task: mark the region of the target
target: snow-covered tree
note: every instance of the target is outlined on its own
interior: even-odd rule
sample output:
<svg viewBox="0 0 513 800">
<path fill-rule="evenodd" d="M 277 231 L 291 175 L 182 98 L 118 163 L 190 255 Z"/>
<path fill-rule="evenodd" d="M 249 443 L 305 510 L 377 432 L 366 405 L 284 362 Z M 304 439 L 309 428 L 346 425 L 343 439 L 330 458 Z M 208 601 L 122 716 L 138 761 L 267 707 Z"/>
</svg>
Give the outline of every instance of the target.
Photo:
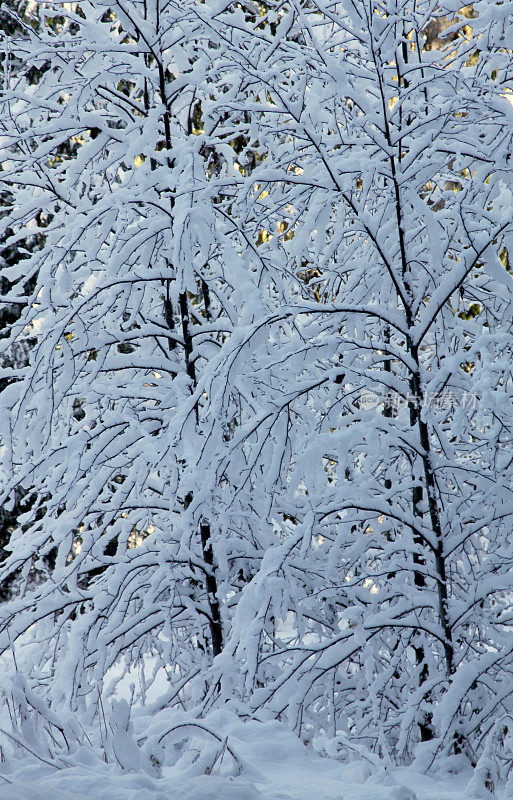
<svg viewBox="0 0 513 800">
<path fill-rule="evenodd" d="M 240 187 L 231 214 L 244 239 L 254 242 L 265 232 L 262 267 L 283 275 L 288 285 L 282 308 L 290 314 L 283 335 L 269 332 L 272 352 L 259 369 L 247 373 L 259 411 L 240 426 L 240 448 L 247 449 L 247 433 L 274 442 L 274 458 L 257 448 L 246 475 L 283 536 L 269 550 L 235 612 L 233 632 L 219 665 L 238 657 L 252 709 L 270 708 L 277 716 L 287 714 L 295 726 L 356 737 L 390 757 L 405 757 L 419 739 L 432 740 L 431 755 L 445 748 L 465 749 L 473 759 L 498 716 L 511 710 L 512 641 L 509 626 L 511 587 L 511 321 L 512 279 L 507 268 L 511 242 L 511 109 L 496 71 L 474 53 L 480 38 L 467 42 L 469 13 L 446 28 L 450 43 L 438 50 L 424 48 L 426 26 L 442 10 L 436 3 L 369 2 L 321 3 L 270 7 L 261 24 L 245 24 L 230 7 L 222 17 L 231 45 L 219 69 L 238 74 L 238 100 L 226 97 L 224 130 L 240 129 L 243 112 L 248 147 L 259 147 L 267 155 Z M 230 441 L 225 461 L 237 464 Z"/>
<path fill-rule="evenodd" d="M 8 44 L 10 38 L 24 35 L 24 25 L 14 11 L 13 3 L 6 3 L 0 10 L 0 67 L 6 86 L 19 65 Z M 12 245 L 6 247 L 3 241 L 0 250 L 0 296 L 9 294 L 11 287 L 10 282 L 4 277 L 6 268 L 25 258 L 27 253 L 38 245 L 37 238 L 29 231 L 24 239 L 16 238 Z M 1 350 L 0 363 L 4 370 L 3 376 L 0 380 L 0 392 L 16 378 L 17 370 L 27 365 L 27 349 L 30 345 L 30 336 L 20 337 L 8 347 Z M 5 548 L 9 542 L 11 531 L 21 510 L 21 504 L 28 499 L 18 492 L 13 508 L 8 510 L 5 506 L 0 509 L 0 550 L 2 561 L 8 554 Z M 19 298 L 22 302 L 4 302 L 0 304 L 0 337 L 4 338 L 9 337 L 13 323 L 18 320 L 27 296 Z M 0 216 L 5 216 L 9 211 L 12 201 L 10 189 L 8 182 L 0 187 Z M 10 574 L 0 586 L 0 599 L 5 600 L 11 592 L 14 576 Z M 27 295 L 30 287 L 26 286 L 24 294 Z M 36 80 L 36 75 L 32 74 L 32 81 Z"/>
<path fill-rule="evenodd" d="M 22 572 L 22 594 L 0 610 L 0 643 L 53 707 L 98 710 L 98 693 L 113 666 L 123 663 L 128 671 L 151 656 L 170 681 L 166 703 L 202 712 L 227 700 L 239 713 L 284 718 L 302 735 L 324 737 L 326 749 L 353 742 L 394 760 L 410 759 L 419 740 L 428 741 L 426 765 L 440 752 L 465 751 L 474 762 L 512 704 L 513 641 L 510 631 L 511 563 L 511 403 L 511 119 L 507 68 L 475 53 L 480 19 L 452 16 L 446 47 L 425 48 L 428 24 L 455 11 L 428 0 L 360 0 L 209 4 L 123 1 L 40 5 L 43 26 L 12 46 L 24 67 L 2 94 L 3 174 L 15 196 L 8 224 L 16 237 L 42 226 L 43 248 L 6 273 L 21 288 L 35 274 L 38 283 L 11 338 L 37 336 L 28 367 L 1 397 L 3 497 L 21 490 L 38 498 L 19 520 L 5 574 Z M 30 84 L 29 71 L 45 65 L 37 85 Z M 498 32 L 497 59 L 505 62 Z"/>
<path fill-rule="evenodd" d="M 216 528 L 216 502 L 193 468 L 195 451 L 201 447 L 201 394 L 197 375 L 212 361 L 242 309 L 229 268 L 237 255 L 215 231 L 208 188 L 209 152 L 199 128 L 208 54 L 202 55 L 195 18 L 181 4 L 164 9 L 158 3 L 116 8 L 92 4 L 73 8 L 40 6 L 42 26 L 11 46 L 24 66 L 3 96 L 5 158 L 3 178 L 17 195 L 9 220 L 15 237 L 29 226 L 44 236 L 45 246 L 26 260 L 5 270 L 6 278 L 23 286 L 33 274 L 38 282 L 21 323 L 13 326 L 12 340 L 28 331 L 38 336 L 29 368 L 35 379 L 2 396 L 11 406 L 3 432 L 7 492 L 35 490 L 39 499 L 22 519 L 5 573 L 21 571 L 28 585 L 10 615 L 18 634 L 37 621 L 35 636 L 45 638 L 58 614 L 62 639 L 57 645 L 77 659 L 74 669 L 49 654 L 56 644 L 37 654 L 42 666 L 53 660 L 49 675 L 69 701 L 80 695 L 83 669 L 83 625 L 88 617 L 90 665 L 99 680 L 122 653 L 160 647 L 164 665 L 182 682 L 197 672 L 197 659 L 219 652 L 223 638 L 211 537 Z M 44 64 L 36 89 L 26 74 Z M 55 563 L 50 580 L 44 580 L 49 556 Z M 232 571 L 228 548 L 221 567 Z M 168 631 L 165 646 L 157 633 Z M 17 299 L 14 289 L 5 302 Z M 14 635 L 8 619 L 7 637 Z"/>
</svg>

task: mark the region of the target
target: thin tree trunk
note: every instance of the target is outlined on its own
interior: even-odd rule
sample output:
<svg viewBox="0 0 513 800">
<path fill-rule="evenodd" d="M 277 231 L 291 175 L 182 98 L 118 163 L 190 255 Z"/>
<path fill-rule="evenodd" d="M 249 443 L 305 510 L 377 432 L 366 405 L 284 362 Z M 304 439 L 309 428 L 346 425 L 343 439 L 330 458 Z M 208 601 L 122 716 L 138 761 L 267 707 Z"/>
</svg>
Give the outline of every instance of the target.
<svg viewBox="0 0 513 800">
<path fill-rule="evenodd" d="M 199 532 L 206 577 L 205 584 L 209 609 L 209 622 L 212 644 L 212 650 L 214 658 L 223 650 L 223 634 L 217 583 L 211 536 L 211 527 L 209 521 L 201 520 Z M 181 321 L 186 372 L 191 381 L 194 390 L 197 385 L 197 379 L 194 361 L 192 357 L 193 349 L 193 342 L 189 325 L 190 321 L 187 294 L 185 290 L 179 294 L 179 310 Z M 165 71 L 162 62 L 158 60 L 159 84 L 161 99 L 165 110 L 163 116 L 166 146 L 168 153 L 172 153 L 171 129 L 170 118 L 167 103 L 165 80 Z M 204 297 L 206 313 L 209 314 L 210 302 L 207 284 L 202 280 L 202 290 Z M 196 422 L 199 423 L 199 407 L 195 406 Z M 171 196 L 171 209 L 174 205 L 174 198 Z M 191 495 L 187 499 L 187 506 L 192 499 Z M 173 160 L 170 154 L 169 162 L 172 166 Z M 172 327 L 168 320 L 168 327 Z"/>
</svg>

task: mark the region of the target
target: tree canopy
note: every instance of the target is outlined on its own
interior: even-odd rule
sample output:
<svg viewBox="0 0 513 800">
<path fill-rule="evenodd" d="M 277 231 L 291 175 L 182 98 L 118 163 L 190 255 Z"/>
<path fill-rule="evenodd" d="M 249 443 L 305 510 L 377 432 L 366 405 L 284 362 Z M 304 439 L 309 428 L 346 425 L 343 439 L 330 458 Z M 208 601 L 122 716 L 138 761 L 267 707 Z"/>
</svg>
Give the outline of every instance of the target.
<svg viewBox="0 0 513 800">
<path fill-rule="evenodd" d="M 167 713 L 183 708 L 196 720 L 212 708 L 228 706 L 242 717 L 286 719 L 298 733 L 366 748 L 389 762 L 408 763 L 422 743 L 426 766 L 446 752 L 465 753 L 474 765 L 493 739 L 499 773 L 509 762 L 499 728 L 512 711 L 513 640 L 511 635 L 512 491 L 512 181 L 511 28 L 506 3 L 479 2 L 464 10 L 429 0 L 362 0 L 244 3 L 91 0 L 78 4 L 36 3 L 19 36 L 8 37 L 1 107 L 2 180 L 12 199 L 0 225 L 12 245 L 33 234 L 40 245 L 3 270 L 9 285 L 1 303 L 24 305 L 4 345 L 33 340 L 27 363 L 3 368 L 11 383 L 0 395 L 2 503 L 30 493 L 32 505 L 18 517 L 0 579 L 16 574 L 21 591 L 0 609 L 0 648 L 14 659 L 48 714 L 101 715 L 98 696 L 109 698 L 112 670 L 154 664 L 136 692 L 141 703 L 155 675 L 167 674 Z M 428 27 L 443 17 L 435 47 Z"/>
</svg>

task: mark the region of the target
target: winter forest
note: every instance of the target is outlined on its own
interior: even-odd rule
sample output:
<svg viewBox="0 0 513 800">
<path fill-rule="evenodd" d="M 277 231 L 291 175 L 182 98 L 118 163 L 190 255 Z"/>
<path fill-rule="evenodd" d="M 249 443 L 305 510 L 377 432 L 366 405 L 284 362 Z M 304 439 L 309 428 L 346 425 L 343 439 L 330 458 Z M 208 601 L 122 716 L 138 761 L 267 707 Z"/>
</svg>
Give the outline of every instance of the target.
<svg viewBox="0 0 513 800">
<path fill-rule="evenodd" d="M 9 0 L 0 8 L 0 799 L 12 800 L 482 800 L 513 796 L 513 2 L 481 0 L 465 6 L 446 0 Z"/>
</svg>

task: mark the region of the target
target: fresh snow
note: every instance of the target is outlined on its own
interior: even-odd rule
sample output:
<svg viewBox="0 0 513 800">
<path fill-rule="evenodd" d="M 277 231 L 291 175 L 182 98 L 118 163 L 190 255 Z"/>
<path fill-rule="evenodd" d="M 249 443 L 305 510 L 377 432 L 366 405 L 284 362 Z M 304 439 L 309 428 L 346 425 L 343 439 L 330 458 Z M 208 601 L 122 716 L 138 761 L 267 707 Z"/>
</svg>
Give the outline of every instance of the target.
<svg viewBox="0 0 513 800">
<path fill-rule="evenodd" d="M 243 769 L 240 776 L 221 774 L 185 774 L 182 767 L 165 768 L 161 779 L 140 773 L 124 773 L 114 766 L 98 762 L 76 765 L 58 772 L 35 766 L 22 766 L 8 775 L 11 784 L 0 787 L 0 800 L 289 800 L 468 800 L 467 786 L 472 774 L 468 767 L 461 772 L 428 777 L 412 768 L 380 768 L 362 759 L 345 764 L 328 757 L 322 757 L 297 739 L 290 731 L 278 723 L 241 723 L 232 715 L 222 712 L 212 715 L 204 722 L 224 737 L 228 734 L 228 743 L 240 759 Z M 226 762 L 221 765 L 221 773 L 229 768 L 229 757 L 225 756 Z M 453 766 L 462 769 L 455 759 Z M 481 800 L 489 800 L 484 794 Z"/>
<path fill-rule="evenodd" d="M 0 610 L 0 772 L 6 793 L 103 798 L 318 800 L 439 800 L 487 797 L 488 787 L 507 785 L 513 762 L 513 267 L 512 3 L 482 0 L 461 8 L 461 0 L 100 0 L 45 0 L 20 6 L 30 24 L 8 17 L 13 36 L 0 32 L 0 238 L 10 257 L 2 266 L 0 307 L 19 306 L 19 316 L 0 336 L 0 507 L 11 513 L 8 549 L 0 555 L 0 589 L 16 588 Z M 439 24 L 447 36 L 430 39 L 428 27 Z"/>
</svg>

